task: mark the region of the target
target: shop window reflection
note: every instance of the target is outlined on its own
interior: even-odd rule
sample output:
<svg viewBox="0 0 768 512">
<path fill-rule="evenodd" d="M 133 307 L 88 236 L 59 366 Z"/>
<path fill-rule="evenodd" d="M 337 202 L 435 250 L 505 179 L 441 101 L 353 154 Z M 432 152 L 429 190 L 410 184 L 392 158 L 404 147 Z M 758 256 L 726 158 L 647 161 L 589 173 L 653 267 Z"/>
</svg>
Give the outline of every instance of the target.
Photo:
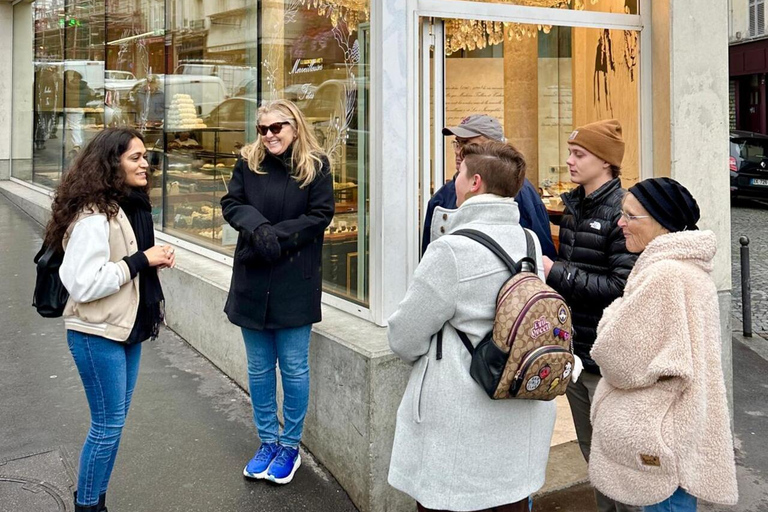
<svg viewBox="0 0 768 512">
<path fill-rule="evenodd" d="M 290 0 L 282 4 L 265 4 L 262 20 L 262 65 L 261 96 L 266 99 L 283 98 L 292 100 L 299 106 L 318 140 L 331 159 L 336 203 L 336 216 L 326 231 L 323 253 L 323 275 L 325 291 L 363 305 L 368 305 L 369 219 L 368 105 L 369 77 L 368 73 L 369 31 L 367 1 L 344 2 L 346 9 L 339 9 L 334 1 L 309 2 Z"/>
<path fill-rule="evenodd" d="M 22 164 L 14 164 L 14 174 L 53 188 L 77 152 L 104 126 L 131 126 L 143 133 L 152 170 L 153 217 L 157 228 L 192 243 L 232 255 L 237 235 L 223 220 L 220 205 L 242 146 L 255 139 L 256 115 L 260 101 L 276 98 L 291 99 L 302 109 L 318 139 L 331 157 L 338 212 L 327 232 L 324 262 L 325 290 L 363 305 L 368 305 L 369 214 L 368 109 L 369 0 L 357 0 L 340 7 L 335 0 L 258 2 L 208 2 L 201 0 L 104 0 L 41 0 L 34 3 L 34 108 L 27 125 L 32 131 L 27 175 Z"/>
</svg>

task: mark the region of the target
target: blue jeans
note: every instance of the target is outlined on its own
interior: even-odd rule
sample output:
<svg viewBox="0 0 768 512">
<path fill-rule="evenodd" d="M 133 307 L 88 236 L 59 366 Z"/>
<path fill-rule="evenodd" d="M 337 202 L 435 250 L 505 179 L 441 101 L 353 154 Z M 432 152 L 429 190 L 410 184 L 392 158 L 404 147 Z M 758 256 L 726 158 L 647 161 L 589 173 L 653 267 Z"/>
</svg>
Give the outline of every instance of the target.
<svg viewBox="0 0 768 512">
<path fill-rule="evenodd" d="M 309 398 L 309 369 L 308 352 L 312 325 L 300 327 L 260 331 L 242 328 L 248 363 L 249 386 L 255 424 L 262 443 L 278 443 L 284 446 L 298 448 L 301 439 Z M 279 360 L 284 395 L 283 408 L 284 428 L 280 436 L 277 412 L 276 387 L 276 364 Z"/>
<path fill-rule="evenodd" d="M 678 488 L 674 494 L 665 500 L 655 505 L 647 506 L 643 508 L 644 512 L 696 512 L 697 508 L 697 498 L 689 494 L 682 488 Z"/>
<path fill-rule="evenodd" d="M 67 341 L 82 381 L 90 409 L 91 425 L 80 455 L 77 497 L 78 504 L 87 506 L 97 504 L 100 495 L 106 493 L 110 477 L 116 458 L 123 428 L 138 375 L 141 350 L 141 344 L 125 345 L 99 336 L 67 330 Z"/>
</svg>

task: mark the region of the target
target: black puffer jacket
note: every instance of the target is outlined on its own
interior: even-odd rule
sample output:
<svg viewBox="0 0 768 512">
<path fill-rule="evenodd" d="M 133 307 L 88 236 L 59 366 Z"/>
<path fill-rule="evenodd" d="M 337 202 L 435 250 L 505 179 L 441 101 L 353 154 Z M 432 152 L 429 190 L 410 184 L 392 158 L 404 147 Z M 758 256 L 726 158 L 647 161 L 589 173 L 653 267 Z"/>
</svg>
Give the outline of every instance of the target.
<svg viewBox="0 0 768 512">
<path fill-rule="evenodd" d="M 596 328 L 605 307 L 623 294 L 624 286 L 638 255 L 627 252 L 623 234 L 617 223 L 621 214 L 621 202 L 625 192 L 621 187 L 620 179 L 615 178 L 585 198 L 583 186 L 561 196 L 567 209 L 560 224 L 559 246 L 559 258 L 550 271 L 547 282 L 564 297 L 572 309 L 574 332 L 574 351 L 582 360 L 587 371 L 599 374 L 599 368 L 589 355 L 596 336 Z"/>
</svg>

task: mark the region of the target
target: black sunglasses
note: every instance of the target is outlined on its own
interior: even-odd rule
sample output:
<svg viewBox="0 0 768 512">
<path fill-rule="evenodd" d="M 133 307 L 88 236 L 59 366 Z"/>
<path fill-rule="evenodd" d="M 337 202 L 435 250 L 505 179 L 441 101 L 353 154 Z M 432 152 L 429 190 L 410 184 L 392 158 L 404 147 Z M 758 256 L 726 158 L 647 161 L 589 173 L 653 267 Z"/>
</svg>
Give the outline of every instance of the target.
<svg viewBox="0 0 768 512">
<path fill-rule="evenodd" d="M 279 122 L 273 123 L 269 125 L 257 125 L 257 130 L 260 135 L 265 136 L 269 130 L 274 136 L 281 132 L 284 125 L 288 125 L 291 123 L 287 121 L 282 121 L 284 122 Z"/>
</svg>

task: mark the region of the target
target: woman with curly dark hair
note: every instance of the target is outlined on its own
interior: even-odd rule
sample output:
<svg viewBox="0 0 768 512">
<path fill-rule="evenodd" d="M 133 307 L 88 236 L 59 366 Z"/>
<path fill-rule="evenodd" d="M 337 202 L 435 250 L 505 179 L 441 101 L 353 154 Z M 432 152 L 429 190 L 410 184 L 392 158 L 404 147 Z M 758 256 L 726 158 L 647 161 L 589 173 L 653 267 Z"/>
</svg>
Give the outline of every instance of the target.
<svg viewBox="0 0 768 512">
<path fill-rule="evenodd" d="M 65 252 L 59 276 L 70 296 L 63 313 L 68 344 L 83 383 L 90 410 L 91 426 L 81 452 L 75 504 L 75 512 L 104 512 L 109 479 L 116 457 L 123 427 L 137 378 L 142 341 L 156 337 L 164 315 L 164 298 L 156 269 L 175 266 L 174 248 L 155 244 L 148 181 L 148 164 L 143 139 L 140 133 L 128 128 L 112 128 L 100 132 L 83 150 L 63 178 L 54 198 L 45 241 L 49 247 L 59 247 Z"/>
</svg>

